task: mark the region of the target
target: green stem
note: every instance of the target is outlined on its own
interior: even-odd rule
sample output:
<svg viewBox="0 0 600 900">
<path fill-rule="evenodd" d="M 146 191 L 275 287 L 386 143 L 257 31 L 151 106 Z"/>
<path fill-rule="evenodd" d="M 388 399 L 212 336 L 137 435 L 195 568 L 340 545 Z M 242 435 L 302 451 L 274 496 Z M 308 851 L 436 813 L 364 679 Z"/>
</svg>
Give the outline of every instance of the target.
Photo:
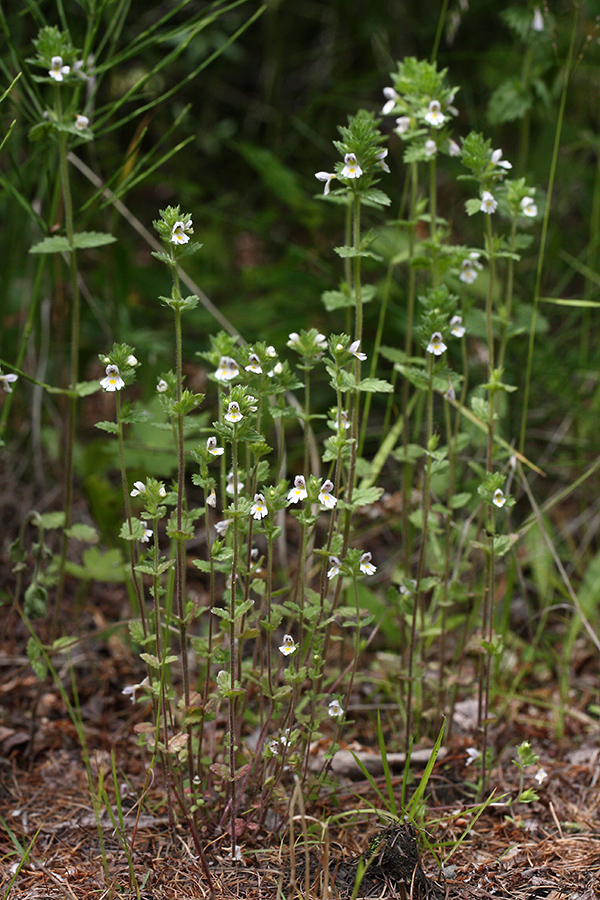
<svg viewBox="0 0 600 900">
<path fill-rule="evenodd" d="M 563 124 L 567 93 L 571 71 L 579 12 L 579 4 L 574 5 L 573 23 L 564 75 L 562 90 L 552 155 L 548 187 L 538 256 L 533 308 L 529 336 L 522 415 L 519 448 L 520 452 L 524 453 L 524 448 L 528 413 L 531 375 L 542 275 L 552 196 Z"/>
</svg>

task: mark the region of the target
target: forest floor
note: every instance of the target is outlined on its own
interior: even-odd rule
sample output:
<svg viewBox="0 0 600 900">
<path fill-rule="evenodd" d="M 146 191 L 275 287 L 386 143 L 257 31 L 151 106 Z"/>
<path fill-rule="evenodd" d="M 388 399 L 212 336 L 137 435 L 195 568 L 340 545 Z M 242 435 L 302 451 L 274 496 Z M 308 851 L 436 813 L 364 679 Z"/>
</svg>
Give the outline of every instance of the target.
<svg viewBox="0 0 600 900">
<path fill-rule="evenodd" d="M 416 843 L 395 868 L 379 843 L 378 862 L 355 897 L 407 898 L 411 897 L 534 900 L 600 900 L 600 733 L 597 708 L 600 663 L 582 644 L 579 662 L 574 666 L 568 704 L 562 703 L 560 717 L 557 683 L 537 684 L 503 700 L 489 733 L 494 759 L 485 794 L 495 796 L 477 819 L 476 763 L 469 767 L 467 750 L 479 740 L 473 687 L 454 707 L 453 716 L 427 788 L 426 811 Z M 5 900 L 40 900 L 133 897 L 155 900 L 212 897 L 186 822 L 170 823 L 158 769 L 138 818 L 133 851 L 133 874 L 106 809 L 100 818 L 105 864 L 78 734 L 53 680 L 38 681 L 25 653 L 27 633 L 15 613 L 6 613 L 0 655 L 0 896 Z M 372 812 L 383 807 L 371 784 L 342 751 L 333 782 L 321 796 L 309 822 L 330 820 L 326 844 L 313 844 L 307 879 L 305 873 L 301 818 L 295 822 L 295 851 L 290 855 L 290 834 L 285 821 L 275 833 L 257 829 L 241 838 L 241 860 L 233 865 L 227 855 L 227 834 L 201 834 L 215 899 L 351 898 L 357 861 L 383 827 Z M 123 686 L 140 680 L 140 665 L 118 627 L 114 627 L 124 588 L 103 586 L 101 598 L 86 598 L 87 639 L 74 647 L 70 658 L 79 696 L 79 709 L 96 785 L 101 772 L 110 801 L 114 803 L 111 753 L 118 771 L 128 842 L 132 837 L 149 758 L 133 728 L 146 713 L 121 694 Z M 359 699 L 349 713 L 359 725 L 349 726 L 342 749 L 362 755 L 384 797 L 386 793 L 376 731 Z M 529 741 L 548 777 L 539 785 L 534 779 L 537 767 L 526 769 L 526 787 L 535 788 L 539 799 L 510 806 L 519 789 L 518 770 L 512 762 L 518 744 Z M 388 733 L 394 788 L 400 798 L 403 771 L 400 740 Z M 418 782 L 423 766 L 424 745 L 412 754 L 413 783 Z M 65 657 L 55 663 L 63 684 L 69 687 L 71 675 Z M 404 837 L 402 825 L 387 835 L 387 847 Z M 402 867 L 415 854 L 408 876 Z M 28 857 L 12 881 L 24 851 Z M 140 887 L 138 895 L 131 885 L 133 876 Z M 354 810 L 347 823 L 341 813 Z M 314 753 L 323 753 L 326 737 Z"/>
</svg>

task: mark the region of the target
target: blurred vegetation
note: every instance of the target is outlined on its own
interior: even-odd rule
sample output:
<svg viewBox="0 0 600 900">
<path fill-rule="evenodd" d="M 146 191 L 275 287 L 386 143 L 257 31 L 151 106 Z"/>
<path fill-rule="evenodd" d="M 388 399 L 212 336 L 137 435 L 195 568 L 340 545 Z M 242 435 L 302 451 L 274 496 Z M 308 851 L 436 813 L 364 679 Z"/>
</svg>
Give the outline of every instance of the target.
<svg viewBox="0 0 600 900">
<path fill-rule="evenodd" d="M 597 5 L 564 1 L 545 10 L 547 29 L 533 51 L 526 41 L 535 4 L 520 2 L 502 8 L 492 0 L 359 3 L 355 0 L 269 0 L 256 20 L 235 41 L 227 42 L 260 7 L 252 0 L 225 11 L 186 44 L 185 29 L 168 42 L 147 42 L 103 78 L 90 117 L 103 122 L 92 142 L 80 145 L 78 155 L 102 181 L 117 190 L 145 153 L 179 151 L 124 191 L 122 198 L 133 216 L 148 228 L 158 209 L 175 202 L 193 211 L 196 231 L 205 251 L 190 264 L 190 275 L 247 340 L 262 338 L 268 321 L 270 340 L 280 344 L 291 330 L 314 326 L 327 333 L 331 321 L 321 302 L 322 291 L 338 287 L 338 260 L 332 252 L 343 232 L 343 211 L 312 199 L 322 191 L 313 173 L 330 165 L 337 126 L 360 107 L 380 112 L 390 72 L 404 55 L 428 58 L 437 44 L 437 61 L 460 87 L 458 130 L 482 129 L 525 176 L 543 192 L 548 180 L 565 60 L 573 27 L 575 66 L 568 92 L 542 282 L 541 297 L 595 299 L 597 293 L 600 246 L 599 89 Z M 109 231 L 119 239 L 93 260 L 83 312 L 81 372 L 97 371 L 97 352 L 114 340 L 128 340 L 149 363 L 141 377 L 151 384 L 161 367 L 161 336 L 167 313 L 155 298 L 165 291 L 164 276 L 152 262 L 147 244 L 109 203 L 87 203 L 95 190 L 82 173 L 74 173 L 75 204 L 86 226 Z M 0 237 L 3 265 L 0 298 L 2 312 L 1 357 L 9 362 L 22 330 L 36 264 L 27 249 L 43 235 L 43 223 L 23 211 L 13 188 L 35 209 L 55 162 L 27 139 L 32 119 L 19 84 L 2 108 L 3 126 L 17 122 L 3 153 L 0 212 L 6 225 Z M 595 311 L 542 303 L 542 326 L 548 329 L 534 361 L 533 433 L 549 423 L 554 427 L 580 403 L 594 411 L 598 405 L 598 345 L 590 338 Z M 41 23 L 38 9 L 50 23 L 61 24 L 61 4 L 40 2 L 2 8 L 4 38 L 26 59 Z M 133 47 L 138 36 L 168 13 L 178 27 L 197 14 L 224 6 L 189 2 L 174 6 L 130 2 L 119 46 Z M 64 339 L 59 271 L 40 308 L 30 360 L 39 359 L 50 327 L 53 345 L 48 366 L 61 365 L 56 350 Z M 181 52 L 145 84 L 142 95 L 123 105 L 114 120 L 102 121 L 103 112 L 179 43 Z M 201 305 L 191 316 L 185 336 L 185 357 L 205 348 L 216 323 Z M 392 290 L 388 344 L 402 343 L 404 286 L 401 273 Z M 445 211 L 462 210 L 465 194 L 448 167 L 438 188 Z M 87 1 L 68 9 L 73 43 L 77 45 L 85 31 Z M 407 175 L 399 139 L 391 139 L 391 175 L 402 186 Z M 2 64 L 4 86 L 18 73 L 18 59 L 6 52 Z M 523 367 L 527 343 L 523 336 L 522 355 L 507 360 L 508 380 Z M 376 303 L 365 308 L 366 337 L 376 329 Z M 590 438 L 590 420 L 584 416 L 577 424 L 575 442 Z M 220 48 L 222 53 L 191 81 L 188 74 Z M 171 97 L 145 112 L 139 110 L 171 89 Z M 529 284 L 533 292 L 536 265 L 532 258 Z M 454 236 L 468 245 L 469 233 Z"/>
</svg>

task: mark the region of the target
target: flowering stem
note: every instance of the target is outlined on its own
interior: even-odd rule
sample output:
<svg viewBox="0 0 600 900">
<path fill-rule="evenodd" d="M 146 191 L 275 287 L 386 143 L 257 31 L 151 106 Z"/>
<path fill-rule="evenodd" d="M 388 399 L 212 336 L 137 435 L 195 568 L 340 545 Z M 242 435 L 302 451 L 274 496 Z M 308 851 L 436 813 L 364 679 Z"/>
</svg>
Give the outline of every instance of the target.
<svg viewBox="0 0 600 900">
<path fill-rule="evenodd" d="M 418 189 L 418 165 L 414 161 L 411 165 L 411 185 L 409 219 L 408 252 L 408 293 L 405 348 L 407 364 L 412 352 L 412 336 L 416 291 L 416 271 L 412 264 L 414 253 L 416 234 L 416 213 Z M 409 499 L 412 487 L 413 466 L 408 462 L 408 447 L 410 440 L 409 423 L 409 394 L 410 384 L 408 379 L 404 377 L 402 395 L 403 439 L 404 461 L 403 466 L 403 497 Z M 412 531 L 409 520 L 410 505 L 407 501 L 402 503 L 402 532 L 404 539 L 404 567 L 406 574 L 409 571 L 412 547 Z"/>
<path fill-rule="evenodd" d="M 74 392 L 78 382 L 79 364 L 80 322 L 80 298 L 77 271 L 76 251 L 73 245 L 74 236 L 73 209 L 67 161 L 67 134 L 62 131 L 58 133 L 59 157 L 59 166 L 64 207 L 66 237 L 69 244 L 69 267 L 72 296 L 71 305 L 71 343 L 70 366 L 70 388 Z M 52 625 L 52 633 L 54 633 L 60 608 L 62 604 L 64 589 L 66 560 L 69 541 L 67 531 L 71 522 L 71 517 L 73 486 L 73 454 L 75 435 L 75 424 L 77 409 L 77 397 L 73 392 L 69 398 L 67 434 L 65 452 L 64 489 L 64 512 L 65 516 L 60 558 L 56 602 Z M 62 116 L 60 89 L 56 85 L 56 107 L 59 120 Z"/>
<path fill-rule="evenodd" d="M 230 827 L 232 860 L 235 858 L 236 839 L 235 832 L 236 804 L 236 784 L 235 779 L 236 765 L 235 761 L 236 741 L 236 707 L 235 684 L 237 665 L 237 644 L 235 619 L 236 601 L 237 573 L 240 549 L 240 543 L 238 509 L 238 491 L 239 473 L 237 427 L 234 423 L 233 428 L 232 450 L 233 496 L 234 507 L 233 526 L 233 553 L 231 573 L 229 635 L 230 651 L 230 687 L 231 695 L 228 699 L 229 751 L 230 793 Z"/>
<path fill-rule="evenodd" d="M 433 407 L 433 374 L 434 358 L 432 354 L 428 354 L 427 365 L 428 382 L 426 404 L 426 443 L 427 453 L 422 505 L 422 530 L 415 589 L 410 638 L 408 666 L 407 688 L 406 749 L 408 753 L 412 737 L 411 730 L 414 659 L 417 640 L 417 621 L 419 609 L 421 605 L 421 584 L 424 572 L 430 502 L 431 469 L 432 465 Z"/>
</svg>

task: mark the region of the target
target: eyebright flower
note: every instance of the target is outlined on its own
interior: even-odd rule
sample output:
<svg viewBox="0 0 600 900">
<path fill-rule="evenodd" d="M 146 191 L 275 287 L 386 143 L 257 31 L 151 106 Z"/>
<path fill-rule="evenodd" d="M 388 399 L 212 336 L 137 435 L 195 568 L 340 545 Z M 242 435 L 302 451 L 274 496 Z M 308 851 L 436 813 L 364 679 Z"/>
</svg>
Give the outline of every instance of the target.
<svg viewBox="0 0 600 900">
<path fill-rule="evenodd" d="M 214 374 L 217 380 L 223 382 L 227 382 L 236 377 L 239 373 L 239 369 L 237 363 L 231 357 L 223 356 L 220 360 L 218 367 Z"/>
<path fill-rule="evenodd" d="M 344 159 L 345 164 L 341 172 L 341 177 L 353 179 L 360 177 L 363 173 L 354 153 L 346 153 Z"/>
<path fill-rule="evenodd" d="M 263 370 L 260 364 L 260 360 L 257 354 L 251 352 L 249 355 L 249 364 L 244 369 L 255 374 L 262 374 Z"/>
<path fill-rule="evenodd" d="M 434 355 L 439 356 L 446 351 L 447 347 L 444 343 L 440 332 L 436 332 L 432 334 L 429 344 L 426 349 L 430 353 Z"/>
<path fill-rule="evenodd" d="M 341 563 L 339 559 L 334 556 L 329 556 L 329 564 L 330 568 L 328 569 L 327 576 L 328 579 L 331 579 L 339 574 L 341 567 Z"/>
<path fill-rule="evenodd" d="M 398 135 L 402 135 L 406 133 L 409 129 L 411 124 L 411 119 L 407 116 L 401 116 L 396 119 L 396 126 L 397 126 L 395 130 Z"/>
<path fill-rule="evenodd" d="M 381 111 L 382 115 L 387 115 L 391 114 L 399 98 L 399 96 L 395 89 L 391 87 L 383 87 L 383 93 L 386 98 L 386 101 Z"/>
<path fill-rule="evenodd" d="M 131 354 L 127 357 L 126 362 L 126 364 L 131 367 L 134 367 L 138 365 L 138 361 L 136 357 L 132 354 Z"/>
<path fill-rule="evenodd" d="M 318 497 L 319 502 L 325 507 L 332 510 L 337 504 L 337 499 L 331 493 L 334 486 L 330 479 L 326 479 L 322 485 Z"/>
<path fill-rule="evenodd" d="M 337 417 L 337 425 L 338 429 L 342 429 L 346 430 L 350 427 L 350 423 L 348 413 L 345 409 L 339 409 Z"/>
<path fill-rule="evenodd" d="M 294 480 L 294 487 L 289 492 L 287 496 L 288 502 L 292 503 L 296 503 L 307 498 L 308 494 L 306 488 L 305 480 L 303 476 L 297 475 Z"/>
<path fill-rule="evenodd" d="M 168 390 L 168 386 L 167 382 L 163 379 L 160 379 L 157 385 L 157 392 L 162 393 L 167 391 Z"/>
<path fill-rule="evenodd" d="M 240 421 L 243 417 L 239 405 L 236 401 L 230 401 L 228 408 L 228 412 L 224 415 L 224 419 L 232 423 L 236 423 Z"/>
<path fill-rule="evenodd" d="M 425 121 L 432 126 L 437 128 L 442 126 L 446 118 L 441 111 L 441 106 L 440 102 L 436 100 L 432 100 L 429 105 L 428 112 L 425 116 Z"/>
<path fill-rule="evenodd" d="M 536 774 L 535 779 L 538 783 L 540 786 L 548 777 L 548 773 L 542 768 L 540 768 Z"/>
<path fill-rule="evenodd" d="M 88 127 L 89 123 L 88 117 L 84 115 L 78 114 L 75 119 L 75 126 L 77 130 L 82 130 Z"/>
<path fill-rule="evenodd" d="M 140 539 L 141 542 L 148 542 L 153 535 L 154 534 L 152 530 L 148 528 L 148 523 L 144 521 L 141 521 L 141 525 L 143 526 L 144 530 L 142 537 Z"/>
<path fill-rule="evenodd" d="M 318 180 L 325 182 L 324 191 L 323 190 L 324 195 L 329 195 L 330 189 L 331 181 L 337 177 L 335 173 L 330 173 L 322 171 L 315 173 L 315 175 Z"/>
<path fill-rule="evenodd" d="M 344 711 L 341 705 L 338 700 L 332 700 L 328 706 L 328 710 L 329 716 L 334 718 L 343 716 Z"/>
<path fill-rule="evenodd" d="M 522 214 L 528 217 L 535 217 L 537 214 L 537 207 L 532 197 L 524 197 L 521 201 L 520 205 L 521 205 Z"/>
<path fill-rule="evenodd" d="M 462 316 L 456 315 L 450 319 L 451 334 L 461 339 L 464 335 L 466 330 L 463 324 Z"/>
<path fill-rule="evenodd" d="M 455 157 L 460 155 L 461 149 L 458 143 L 452 139 L 449 139 L 448 144 L 448 152 L 451 157 Z"/>
<path fill-rule="evenodd" d="M 469 256 L 462 261 L 461 266 L 461 271 L 458 278 L 464 283 L 471 284 L 477 279 L 478 270 L 482 270 L 482 265 L 478 261 L 480 254 L 476 252 L 472 252 Z"/>
<path fill-rule="evenodd" d="M 539 33 L 544 30 L 544 20 L 543 15 L 539 7 L 537 5 L 534 9 L 533 19 L 531 25 L 532 30 Z"/>
<path fill-rule="evenodd" d="M 367 359 L 367 355 L 359 349 L 360 347 L 360 341 L 356 340 L 350 344 L 348 349 L 350 353 L 360 360 L 363 361 Z"/>
<path fill-rule="evenodd" d="M 193 226 L 191 220 L 187 222 L 178 221 L 173 225 L 171 237 L 171 242 L 181 245 L 188 243 L 190 239 L 188 233 L 189 232 L 193 232 Z"/>
<path fill-rule="evenodd" d="M 131 497 L 135 497 L 145 493 L 146 489 L 145 484 L 141 481 L 136 481 L 130 494 Z"/>
<path fill-rule="evenodd" d="M 208 452 L 214 456 L 220 456 L 224 454 L 224 448 L 218 447 L 217 444 L 217 438 L 214 436 L 210 436 L 207 440 L 206 444 L 206 448 Z"/>
<path fill-rule="evenodd" d="M 51 58 L 51 68 L 48 73 L 51 78 L 58 82 L 63 82 L 63 76 L 69 74 L 71 68 L 67 65 L 63 65 L 63 61 L 61 56 L 56 56 Z"/>
<path fill-rule="evenodd" d="M 506 498 L 502 489 L 499 488 L 494 491 L 492 503 L 499 508 L 501 508 L 506 504 Z"/>
<path fill-rule="evenodd" d="M 216 494 L 214 487 L 212 487 L 206 499 L 206 504 L 212 508 L 216 508 L 217 499 Z"/>
<path fill-rule="evenodd" d="M 375 155 L 379 165 L 386 173 L 390 173 L 389 167 L 385 161 L 384 162 L 385 158 L 388 154 L 388 149 L 385 148 L 377 152 Z"/>
<path fill-rule="evenodd" d="M 428 158 L 436 154 L 437 150 L 437 145 L 435 141 L 429 138 L 425 143 L 425 153 Z"/>
<path fill-rule="evenodd" d="M 491 192 L 487 191 L 483 191 L 480 208 L 481 211 L 487 214 L 492 214 L 496 211 L 497 207 L 497 202 Z"/>
<path fill-rule="evenodd" d="M 279 647 L 280 652 L 285 656 L 293 654 L 297 648 L 294 640 L 292 636 L 288 634 L 284 635 L 282 646 Z"/>
<path fill-rule="evenodd" d="M 12 384 L 18 380 L 18 376 L 13 373 L 9 373 L 5 374 L 0 374 L 0 381 L 5 391 L 9 393 L 12 392 L 11 382 Z"/>
<path fill-rule="evenodd" d="M 255 520 L 260 520 L 268 515 L 268 509 L 263 494 L 257 492 L 254 496 L 254 502 L 250 509 L 250 513 Z"/>
<path fill-rule="evenodd" d="M 502 159 L 502 149 L 497 149 L 492 152 L 491 160 L 493 164 L 498 166 L 506 170 L 512 169 L 512 164 L 506 160 Z"/>
<path fill-rule="evenodd" d="M 134 703 L 136 698 L 136 691 L 140 689 L 148 686 L 148 679 L 146 676 L 141 683 L 126 686 L 121 692 L 125 696 L 130 696 L 132 704 Z"/>
<path fill-rule="evenodd" d="M 218 522 L 214 525 L 215 530 L 220 537 L 224 537 L 226 534 L 229 526 L 233 520 L 231 519 L 226 519 Z"/>
<path fill-rule="evenodd" d="M 372 554 L 370 552 L 366 552 L 362 554 L 359 567 L 361 572 L 367 575 L 373 575 L 376 571 L 376 566 L 371 563 Z"/>
<path fill-rule="evenodd" d="M 480 757 L 480 751 L 473 747 L 471 747 L 466 750 L 467 755 L 467 759 L 465 765 L 467 766 L 471 765 L 474 761 Z"/>
<path fill-rule="evenodd" d="M 105 391 L 112 392 L 122 389 L 125 385 L 124 381 L 120 376 L 118 366 L 110 364 L 106 368 L 106 377 L 100 381 L 100 385 Z"/>
<path fill-rule="evenodd" d="M 235 493 L 234 489 L 233 472 L 229 472 L 227 476 L 226 493 L 232 495 Z M 238 492 L 242 490 L 244 486 L 242 481 L 238 481 L 238 486 L 237 484 Z"/>
</svg>

